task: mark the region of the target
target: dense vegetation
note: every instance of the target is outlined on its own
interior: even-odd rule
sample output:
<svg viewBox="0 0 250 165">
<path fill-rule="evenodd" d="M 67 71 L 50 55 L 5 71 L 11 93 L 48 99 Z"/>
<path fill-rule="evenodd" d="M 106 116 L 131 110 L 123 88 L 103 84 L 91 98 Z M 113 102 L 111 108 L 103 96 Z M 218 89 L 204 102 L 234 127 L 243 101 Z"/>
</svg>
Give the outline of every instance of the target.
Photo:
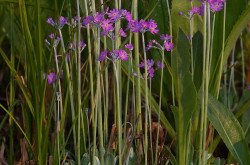
<svg viewBox="0 0 250 165">
<path fill-rule="evenodd" d="M 178 165 L 203 164 L 228 164 L 232 163 L 246 165 L 250 162 L 249 148 L 250 138 L 250 60 L 249 56 L 250 46 L 250 8 L 248 0 L 100 0 L 0 0 L 0 164 L 113 164 L 174 164 Z"/>
</svg>

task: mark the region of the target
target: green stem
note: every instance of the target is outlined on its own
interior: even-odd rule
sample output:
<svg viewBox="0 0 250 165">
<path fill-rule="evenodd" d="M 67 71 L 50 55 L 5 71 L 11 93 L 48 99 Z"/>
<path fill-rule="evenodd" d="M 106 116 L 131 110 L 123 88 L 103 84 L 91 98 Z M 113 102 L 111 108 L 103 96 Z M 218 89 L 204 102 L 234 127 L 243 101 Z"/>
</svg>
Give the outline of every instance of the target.
<svg viewBox="0 0 250 165">
<path fill-rule="evenodd" d="M 244 56 L 245 58 L 244 49 L 242 37 L 242 35 L 241 33 L 240 42 L 241 53 L 242 59 L 242 90 L 244 90 L 245 86 L 245 59 Z"/>
</svg>

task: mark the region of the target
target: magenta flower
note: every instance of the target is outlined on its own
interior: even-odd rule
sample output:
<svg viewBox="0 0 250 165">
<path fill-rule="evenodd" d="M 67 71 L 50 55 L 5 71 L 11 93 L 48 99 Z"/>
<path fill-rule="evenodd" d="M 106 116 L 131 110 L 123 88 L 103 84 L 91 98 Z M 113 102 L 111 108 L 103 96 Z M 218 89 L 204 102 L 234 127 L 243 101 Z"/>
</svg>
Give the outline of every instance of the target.
<svg viewBox="0 0 250 165">
<path fill-rule="evenodd" d="M 121 28 L 120 27 L 119 34 L 119 35 L 123 37 L 127 37 L 127 36 L 123 29 Z"/>
<path fill-rule="evenodd" d="M 66 24 L 68 23 L 68 21 L 66 17 L 60 16 L 59 21 L 59 26 L 62 27 Z"/>
<path fill-rule="evenodd" d="M 135 48 L 134 47 L 132 44 L 126 44 L 125 47 L 126 48 L 131 51 Z"/>
<path fill-rule="evenodd" d="M 123 9 L 120 11 L 122 16 L 129 22 L 132 21 L 132 14 L 128 11 Z"/>
<path fill-rule="evenodd" d="M 55 37 L 54 33 L 50 33 L 52 34 L 49 34 L 49 37 L 51 40 L 55 38 Z"/>
<path fill-rule="evenodd" d="M 95 23 L 100 24 L 104 19 L 104 13 L 99 13 L 97 12 L 94 17 L 93 20 Z"/>
<path fill-rule="evenodd" d="M 55 25 L 55 23 L 51 17 L 49 18 L 48 18 L 46 22 L 54 27 Z"/>
<path fill-rule="evenodd" d="M 105 50 L 101 52 L 99 57 L 98 60 L 98 61 L 102 61 L 105 60 L 108 54 L 108 52 L 109 51 Z"/>
<path fill-rule="evenodd" d="M 158 30 L 156 22 L 153 20 L 149 20 L 148 23 L 148 27 L 149 31 L 153 34 L 157 34 L 159 30 Z"/>
<path fill-rule="evenodd" d="M 148 75 L 151 79 L 152 78 L 154 77 L 154 73 L 155 71 L 153 67 L 150 67 L 148 70 Z"/>
<path fill-rule="evenodd" d="M 171 41 L 172 38 L 173 37 L 167 34 L 162 34 L 160 37 L 161 40 L 166 41 Z"/>
<path fill-rule="evenodd" d="M 170 51 L 174 48 L 174 44 L 170 42 L 165 42 L 164 44 L 164 48 L 168 51 Z"/>
<path fill-rule="evenodd" d="M 111 20 L 105 19 L 107 20 L 103 20 L 101 23 L 101 27 L 103 30 L 103 31 L 107 33 L 114 30 L 113 24 L 109 21 Z"/>
<path fill-rule="evenodd" d="M 154 41 L 155 40 L 150 40 L 147 45 L 146 48 L 147 51 L 151 49 L 153 45 Z"/>
<path fill-rule="evenodd" d="M 141 24 L 137 21 L 135 20 L 131 20 L 128 25 L 128 28 L 134 33 L 140 32 L 141 28 Z"/>
<path fill-rule="evenodd" d="M 87 26 L 89 24 L 93 22 L 94 18 L 94 17 L 90 15 L 91 16 L 86 16 L 83 20 L 82 24 L 84 25 L 82 26 Z"/>
<path fill-rule="evenodd" d="M 144 32 L 148 29 L 148 24 L 149 26 L 148 22 L 144 21 L 146 20 L 141 19 L 139 22 L 141 27 L 141 31 Z"/>
<path fill-rule="evenodd" d="M 50 83 L 50 85 L 54 83 L 57 79 L 57 77 L 55 73 L 53 72 L 52 72 L 48 74 L 47 79 L 49 85 Z"/>
<path fill-rule="evenodd" d="M 107 14 L 109 18 L 111 21 L 115 21 L 119 19 L 120 17 L 121 19 L 121 15 L 119 10 L 118 9 L 114 9 L 112 10 L 108 13 Z"/>
<path fill-rule="evenodd" d="M 211 10 L 214 12 L 218 12 L 222 10 L 224 5 L 223 4 L 222 2 L 213 2 L 215 3 L 211 3 L 210 6 Z"/>
<path fill-rule="evenodd" d="M 160 69 L 164 68 L 165 66 L 161 61 L 157 61 L 157 68 Z"/>
<path fill-rule="evenodd" d="M 119 50 L 118 54 L 118 58 L 123 61 L 129 60 L 128 59 L 129 57 L 126 51 L 124 50 Z"/>
</svg>

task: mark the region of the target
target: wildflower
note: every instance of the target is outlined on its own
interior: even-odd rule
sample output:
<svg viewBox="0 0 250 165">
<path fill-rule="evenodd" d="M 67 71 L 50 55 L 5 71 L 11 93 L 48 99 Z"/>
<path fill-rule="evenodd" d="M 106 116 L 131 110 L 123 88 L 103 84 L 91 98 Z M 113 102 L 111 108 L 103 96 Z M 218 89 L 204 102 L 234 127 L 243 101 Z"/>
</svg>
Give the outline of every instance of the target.
<svg viewBox="0 0 250 165">
<path fill-rule="evenodd" d="M 148 70 L 148 75 L 151 79 L 152 78 L 154 77 L 154 73 L 155 71 L 153 67 L 150 67 Z"/>
<path fill-rule="evenodd" d="M 119 50 L 118 54 L 118 58 L 123 61 L 129 60 L 127 59 L 129 58 L 127 52 L 124 50 Z"/>
<path fill-rule="evenodd" d="M 119 34 L 119 35 L 123 37 L 127 37 L 127 36 L 123 29 L 121 28 L 120 27 Z"/>
<path fill-rule="evenodd" d="M 113 24 L 109 21 L 111 20 L 105 19 L 107 20 L 103 20 L 101 23 L 101 28 L 103 29 L 104 33 L 107 33 L 114 30 Z"/>
<path fill-rule="evenodd" d="M 119 50 L 112 50 L 114 51 L 110 52 L 110 54 L 113 60 L 116 60 L 119 56 Z"/>
<path fill-rule="evenodd" d="M 94 17 L 90 15 L 91 16 L 88 16 L 84 18 L 82 24 L 84 25 L 82 26 L 87 26 L 89 24 L 93 22 L 94 18 Z"/>
<path fill-rule="evenodd" d="M 211 3 L 210 6 L 210 7 L 213 12 L 217 12 L 223 9 L 223 5 L 224 6 L 222 2 L 213 2 L 215 3 Z"/>
<path fill-rule="evenodd" d="M 54 39 L 55 36 L 52 32 L 50 35 L 49 33 L 49 38 L 52 39 Z"/>
<path fill-rule="evenodd" d="M 159 30 L 158 30 L 156 22 L 153 20 L 149 20 L 148 23 L 148 27 L 149 31 L 153 34 L 157 34 Z"/>
<path fill-rule="evenodd" d="M 109 51 L 105 50 L 101 52 L 99 57 L 98 60 L 98 61 L 102 61 L 105 60 L 108 54 L 108 52 Z"/>
<path fill-rule="evenodd" d="M 123 9 L 120 11 L 122 16 L 129 22 L 132 21 L 132 14 L 128 11 Z"/>
<path fill-rule="evenodd" d="M 131 20 L 128 25 L 128 28 L 134 33 L 140 32 L 141 28 L 141 24 L 137 21 L 135 20 Z"/>
<path fill-rule="evenodd" d="M 170 51 L 174 48 L 174 44 L 170 42 L 165 42 L 164 44 L 164 48 L 168 51 Z"/>
<path fill-rule="evenodd" d="M 55 25 L 55 23 L 51 17 L 49 18 L 48 18 L 46 22 L 54 27 Z"/>
<path fill-rule="evenodd" d="M 150 50 L 152 48 L 153 44 L 153 40 L 150 40 L 147 45 L 146 48 L 146 50 Z"/>
<path fill-rule="evenodd" d="M 161 61 L 157 61 L 157 68 L 160 69 L 164 68 L 165 67 L 163 63 Z"/>
<path fill-rule="evenodd" d="M 104 19 L 104 13 L 99 13 L 97 12 L 94 17 L 93 20 L 94 23 L 100 24 Z"/>
<path fill-rule="evenodd" d="M 126 48 L 131 51 L 134 49 L 133 45 L 131 44 L 126 44 L 125 47 Z"/>
<path fill-rule="evenodd" d="M 118 9 L 114 9 L 112 10 L 107 14 L 111 21 L 115 21 L 119 19 L 120 17 L 121 19 L 121 15 L 119 10 Z"/>
<path fill-rule="evenodd" d="M 165 41 L 169 41 L 173 38 L 169 35 L 167 34 L 162 34 L 160 37 L 161 40 Z"/>
<path fill-rule="evenodd" d="M 60 16 L 59 21 L 59 27 L 63 27 L 66 23 L 67 24 L 68 21 L 66 17 Z"/>
<path fill-rule="evenodd" d="M 61 29 L 62 29 L 64 25 L 68 23 L 68 21 L 66 17 L 60 16 L 60 17 L 58 21 L 54 21 L 51 17 L 47 19 L 47 21 L 46 22 L 56 28 Z"/>
<path fill-rule="evenodd" d="M 141 19 L 139 22 L 141 27 L 141 32 L 145 32 L 148 28 L 148 24 L 149 26 L 148 22 L 144 21 L 146 20 Z"/>
<path fill-rule="evenodd" d="M 48 74 L 47 78 L 48 84 L 53 84 L 57 79 L 57 77 L 55 73 L 53 72 L 52 72 Z"/>
</svg>

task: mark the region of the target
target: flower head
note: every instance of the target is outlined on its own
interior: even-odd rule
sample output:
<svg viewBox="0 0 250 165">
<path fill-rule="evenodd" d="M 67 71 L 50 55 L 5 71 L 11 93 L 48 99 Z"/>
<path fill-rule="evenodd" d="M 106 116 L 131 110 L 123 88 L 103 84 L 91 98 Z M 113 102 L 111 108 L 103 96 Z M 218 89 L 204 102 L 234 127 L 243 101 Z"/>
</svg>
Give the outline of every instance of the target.
<svg viewBox="0 0 250 165">
<path fill-rule="evenodd" d="M 149 31 L 153 34 L 157 34 L 159 30 L 158 31 L 157 25 L 155 21 L 151 19 L 151 20 L 148 21 L 148 27 Z"/>
<path fill-rule="evenodd" d="M 119 35 L 123 37 L 127 37 L 127 36 L 123 29 L 121 28 L 120 27 L 119 34 Z"/>
<path fill-rule="evenodd" d="M 107 14 L 110 20 L 115 21 L 119 19 L 120 17 L 121 19 L 121 15 L 119 10 L 118 9 L 114 9 L 109 12 Z"/>
<path fill-rule="evenodd" d="M 55 24 L 54 20 L 50 17 L 49 17 L 46 22 L 54 27 L 55 25 Z"/>
<path fill-rule="evenodd" d="M 174 44 L 170 42 L 165 42 L 164 44 L 164 48 L 168 51 L 170 51 L 174 48 Z"/>
<path fill-rule="evenodd" d="M 157 61 L 157 68 L 160 69 L 164 68 L 165 67 L 163 63 L 161 61 Z"/>
<path fill-rule="evenodd" d="M 88 16 L 86 16 L 83 20 L 82 24 L 84 25 L 82 26 L 86 26 L 94 21 L 94 17 L 90 15 Z"/>
<path fill-rule="evenodd" d="M 222 10 L 224 5 L 223 4 L 222 2 L 213 2 L 215 3 L 211 3 L 210 6 L 211 10 L 214 12 L 218 12 Z"/>
<path fill-rule="evenodd" d="M 135 48 L 134 47 L 132 44 L 126 44 L 125 47 L 126 48 L 131 51 Z"/>
<path fill-rule="evenodd" d="M 129 60 L 128 59 L 129 57 L 126 51 L 124 50 L 119 50 L 118 54 L 118 58 L 123 61 Z"/>
<path fill-rule="evenodd" d="M 101 52 L 99 57 L 98 60 L 98 61 L 102 61 L 105 60 L 108 54 L 108 52 L 109 51 L 105 50 Z"/>
<path fill-rule="evenodd" d="M 165 41 L 169 41 L 173 38 L 169 35 L 167 34 L 162 34 L 160 37 L 161 40 Z"/>
<path fill-rule="evenodd" d="M 47 78 L 48 84 L 53 84 L 57 79 L 57 77 L 55 73 L 53 72 L 52 72 L 48 74 Z"/>
<path fill-rule="evenodd" d="M 110 20 L 106 19 L 102 21 L 101 24 L 100 23 L 102 30 L 103 28 L 104 33 L 107 33 L 114 30 L 113 24 L 112 24 Z"/>
</svg>

